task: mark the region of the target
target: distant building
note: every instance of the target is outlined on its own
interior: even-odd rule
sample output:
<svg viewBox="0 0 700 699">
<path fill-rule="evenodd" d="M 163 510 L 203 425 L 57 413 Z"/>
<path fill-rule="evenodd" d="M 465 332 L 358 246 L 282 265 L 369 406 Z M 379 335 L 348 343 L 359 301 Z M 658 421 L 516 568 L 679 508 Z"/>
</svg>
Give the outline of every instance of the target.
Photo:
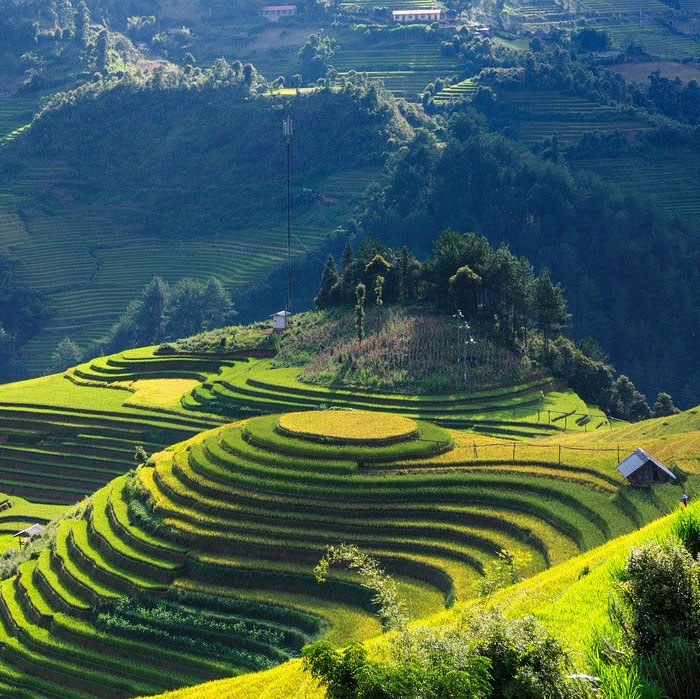
<svg viewBox="0 0 700 699">
<path fill-rule="evenodd" d="M 291 313 L 285 310 L 283 310 L 276 313 L 271 316 L 272 322 L 273 330 L 278 331 L 283 331 L 288 329 L 289 325 L 289 320 Z"/>
<path fill-rule="evenodd" d="M 641 485 L 665 483 L 671 480 L 676 480 L 675 475 L 668 469 L 642 449 L 638 448 L 618 465 L 618 470 L 632 485 L 637 486 Z"/>
<path fill-rule="evenodd" d="M 264 6 L 258 15 L 271 21 L 277 21 L 282 17 L 293 16 L 297 14 L 297 5 L 275 5 L 271 6 Z"/>
<path fill-rule="evenodd" d="M 392 11 L 392 19 L 397 22 L 405 23 L 423 21 L 435 22 L 440 21 L 443 17 L 443 10 L 440 8 L 415 8 L 417 9 L 405 10 L 396 10 Z"/>
</svg>

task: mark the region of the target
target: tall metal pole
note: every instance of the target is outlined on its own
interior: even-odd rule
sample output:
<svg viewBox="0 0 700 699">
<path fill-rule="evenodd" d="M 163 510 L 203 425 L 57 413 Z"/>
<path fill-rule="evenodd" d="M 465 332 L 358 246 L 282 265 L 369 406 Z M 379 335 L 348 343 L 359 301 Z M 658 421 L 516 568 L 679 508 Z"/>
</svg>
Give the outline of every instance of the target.
<svg viewBox="0 0 700 699">
<path fill-rule="evenodd" d="M 283 129 L 286 140 L 286 178 L 287 200 L 287 251 L 288 255 L 287 264 L 287 294 L 286 309 L 287 313 L 291 313 L 291 218 L 290 211 L 291 201 L 290 178 L 290 154 L 292 130 L 292 118 L 288 116 L 283 123 Z"/>
</svg>

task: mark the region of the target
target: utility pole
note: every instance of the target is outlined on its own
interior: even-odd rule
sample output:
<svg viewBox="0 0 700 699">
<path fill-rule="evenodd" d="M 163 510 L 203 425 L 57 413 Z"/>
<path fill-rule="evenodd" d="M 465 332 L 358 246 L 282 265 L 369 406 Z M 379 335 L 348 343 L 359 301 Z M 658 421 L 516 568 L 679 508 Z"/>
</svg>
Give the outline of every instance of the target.
<svg viewBox="0 0 700 699">
<path fill-rule="evenodd" d="M 290 208 L 291 204 L 290 175 L 290 154 L 292 131 L 292 121 L 289 115 L 283 122 L 283 131 L 286 141 L 286 188 L 287 210 L 287 289 L 286 312 L 291 314 L 291 225 Z"/>
</svg>

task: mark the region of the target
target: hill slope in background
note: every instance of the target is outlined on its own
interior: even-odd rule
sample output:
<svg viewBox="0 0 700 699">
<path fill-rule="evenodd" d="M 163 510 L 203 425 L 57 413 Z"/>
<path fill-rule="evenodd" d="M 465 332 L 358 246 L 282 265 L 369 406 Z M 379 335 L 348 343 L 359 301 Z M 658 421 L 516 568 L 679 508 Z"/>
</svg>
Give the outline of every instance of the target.
<svg viewBox="0 0 700 699">
<path fill-rule="evenodd" d="M 360 80 L 332 90 L 321 90 L 290 99 L 256 95 L 256 74 L 219 64 L 209 72 L 159 74 L 141 82 L 130 78 L 89 86 L 55 99 L 30 128 L 0 150 L 4 176 L 1 184 L 0 251 L 18 260 L 17 276 L 27 287 L 46 292 L 55 314 L 44 331 L 25 348 L 25 361 L 31 370 L 42 373 L 57 342 L 68 335 L 84 347 L 105 332 L 154 273 L 172 282 L 184 276 L 204 278 L 215 275 L 234 293 L 279 264 L 286 253 L 283 117 L 291 115 L 295 129 L 292 152 L 293 176 L 294 255 L 316 247 L 347 217 L 365 187 L 380 175 L 382 156 L 410 137 L 412 130 L 390 95 Z"/>
</svg>

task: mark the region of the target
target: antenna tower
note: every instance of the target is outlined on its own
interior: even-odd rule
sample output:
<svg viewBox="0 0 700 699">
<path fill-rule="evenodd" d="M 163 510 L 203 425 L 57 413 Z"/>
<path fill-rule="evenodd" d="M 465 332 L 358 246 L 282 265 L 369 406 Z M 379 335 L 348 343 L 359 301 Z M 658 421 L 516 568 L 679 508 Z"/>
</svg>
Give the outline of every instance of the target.
<svg viewBox="0 0 700 699">
<path fill-rule="evenodd" d="M 291 313 L 291 223 L 290 208 L 291 204 L 290 187 L 290 157 L 291 139 L 293 130 L 291 117 L 288 116 L 283 122 L 283 132 L 286 142 L 286 192 L 287 214 L 287 292 L 286 309 L 287 313 Z"/>
</svg>

